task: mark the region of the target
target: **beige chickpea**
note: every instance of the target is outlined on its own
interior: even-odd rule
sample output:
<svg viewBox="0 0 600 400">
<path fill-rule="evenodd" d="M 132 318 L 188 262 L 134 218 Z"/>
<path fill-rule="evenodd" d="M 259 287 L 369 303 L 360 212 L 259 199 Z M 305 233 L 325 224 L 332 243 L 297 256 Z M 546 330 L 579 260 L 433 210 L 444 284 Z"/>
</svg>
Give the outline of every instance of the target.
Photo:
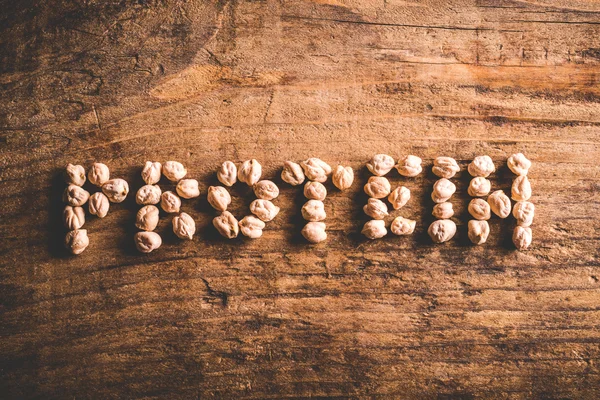
<svg viewBox="0 0 600 400">
<path fill-rule="evenodd" d="M 468 236 L 472 243 L 478 245 L 482 244 L 486 242 L 490 232 L 489 223 L 485 220 L 469 220 L 468 225 Z"/>
<path fill-rule="evenodd" d="M 98 216 L 100 218 L 104 218 L 107 214 L 110 207 L 110 203 L 108 198 L 101 192 L 96 192 L 90 196 L 88 205 L 88 209 L 90 214 Z"/>
<path fill-rule="evenodd" d="M 170 191 L 162 192 L 160 205 L 163 210 L 168 213 L 176 213 L 180 211 L 181 204 L 181 200 L 174 192 Z"/>
<path fill-rule="evenodd" d="M 485 155 L 483 156 L 478 156 L 474 158 L 472 162 L 468 166 L 468 172 L 474 177 L 487 177 L 496 170 L 492 159 L 489 156 Z"/>
<path fill-rule="evenodd" d="M 139 252 L 145 253 L 149 253 L 159 248 L 162 244 L 162 240 L 159 234 L 155 232 L 150 232 L 145 231 L 141 232 L 137 232 L 134 236 L 134 240 L 136 247 Z"/>
<path fill-rule="evenodd" d="M 273 200 L 279 196 L 279 189 L 275 183 L 269 180 L 262 180 L 253 185 L 253 190 L 257 198 L 265 200 Z"/>
<path fill-rule="evenodd" d="M 304 196 L 308 199 L 320 200 L 323 201 L 327 195 L 327 191 L 325 187 L 322 183 L 314 181 L 310 181 L 305 184 L 304 189 Z"/>
<path fill-rule="evenodd" d="M 533 222 L 535 211 L 535 207 L 533 203 L 526 201 L 520 201 L 515 204 L 513 210 L 513 216 L 517 221 L 517 226 L 529 227 Z"/>
<path fill-rule="evenodd" d="M 428 231 L 429 235 L 435 243 L 443 243 L 453 238 L 456 233 L 456 224 L 452 220 L 448 219 L 442 220 L 436 220 L 429 226 Z"/>
<path fill-rule="evenodd" d="M 226 211 L 228 207 L 231 202 L 231 197 L 227 189 L 221 186 L 209 186 L 208 191 L 207 200 L 212 207 L 218 211 Z"/>
<path fill-rule="evenodd" d="M 491 215 L 490 207 L 488 203 L 484 200 L 480 198 L 476 198 L 471 200 L 468 206 L 468 211 L 475 219 L 480 220 L 486 220 L 490 219 Z"/>
<path fill-rule="evenodd" d="M 139 205 L 155 205 L 160 202 L 161 198 L 162 191 L 158 185 L 145 185 L 140 188 L 136 194 L 136 203 Z"/>
<path fill-rule="evenodd" d="M 83 229 L 76 229 L 68 232 L 65 237 L 65 246 L 71 253 L 76 255 L 80 254 L 88 247 L 89 243 L 89 239 L 87 234 L 87 230 Z"/>
<path fill-rule="evenodd" d="M 491 182 L 487 179 L 483 177 L 474 177 L 470 182 L 468 189 L 468 194 L 473 197 L 482 197 L 488 195 L 491 189 Z"/>
<path fill-rule="evenodd" d="M 456 186 L 452 182 L 445 178 L 442 178 L 435 182 L 433 187 L 433 191 L 431 195 L 432 200 L 436 203 L 442 203 L 447 201 L 454 194 L 456 190 Z"/>
<path fill-rule="evenodd" d="M 70 230 L 75 230 L 80 229 L 84 225 L 85 221 L 85 213 L 82 207 L 78 207 L 66 206 L 63 212 L 63 219 L 65 227 Z"/>
<path fill-rule="evenodd" d="M 516 178 L 513 182 L 511 192 L 511 198 L 516 201 L 526 201 L 531 198 L 532 192 L 530 181 L 526 175 L 521 175 Z"/>
<path fill-rule="evenodd" d="M 282 180 L 294 186 L 302 184 L 305 180 L 305 176 L 302 167 L 298 164 L 294 162 L 290 161 L 285 161 L 281 175 Z"/>
<path fill-rule="evenodd" d="M 188 214 L 184 212 L 174 217 L 172 221 L 173 232 L 178 238 L 192 240 L 193 236 L 196 231 L 196 227 L 194 219 Z"/>
<path fill-rule="evenodd" d="M 361 233 L 368 238 L 372 240 L 382 238 L 387 234 L 387 230 L 385 226 L 385 221 L 381 220 L 370 220 L 365 223 L 362 229 Z"/>
<path fill-rule="evenodd" d="M 437 177 L 449 179 L 455 176 L 458 171 L 459 173 L 460 169 L 455 159 L 450 157 L 437 157 L 434 161 L 432 171 Z"/>
<path fill-rule="evenodd" d="M 395 163 L 394 159 L 390 156 L 385 154 L 378 154 L 373 156 L 371 160 L 366 164 L 367 169 L 374 175 L 379 176 L 383 176 L 390 172 L 394 167 Z"/>
<path fill-rule="evenodd" d="M 407 177 L 414 177 L 420 174 L 422 170 L 421 162 L 422 164 L 422 159 L 416 156 L 412 155 L 408 155 L 408 156 L 401 158 L 396 166 L 396 168 L 400 175 Z"/>
<path fill-rule="evenodd" d="M 232 186 L 236 183 L 237 179 L 237 168 L 235 164 L 231 161 L 224 161 L 217 172 L 217 177 L 220 182 L 224 185 L 228 187 Z"/>
<path fill-rule="evenodd" d="M 435 204 L 433 208 L 432 215 L 438 219 L 448 219 L 452 217 L 454 215 L 453 204 L 449 202 L 445 202 L 441 203 Z"/>
<path fill-rule="evenodd" d="M 308 222 L 303 228 L 301 232 L 305 239 L 310 242 L 315 244 L 323 241 L 327 239 L 326 227 L 325 223 L 321 222 Z"/>
<path fill-rule="evenodd" d="M 243 162 L 238 170 L 238 180 L 250 186 L 252 186 L 257 183 L 260 179 L 262 175 L 262 167 L 260 163 L 255 159 L 251 159 Z"/>
<path fill-rule="evenodd" d="M 120 203 L 124 201 L 127 196 L 129 192 L 129 185 L 125 180 L 118 178 L 114 179 L 111 179 L 105 182 L 102 186 L 102 191 L 112 203 Z"/>
<path fill-rule="evenodd" d="M 374 198 L 369 198 L 368 203 L 363 207 L 363 211 L 369 216 L 374 219 L 379 220 L 383 220 L 388 214 L 388 208 L 386 204 L 382 201 L 378 199 Z"/>
<path fill-rule="evenodd" d="M 166 161 L 162 166 L 162 173 L 169 181 L 173 182 L 177 182 L 185 177 L 187 173 L 187 170 L 182 163 L 175 161 Z"/>
<path fill-rule="evenodd" d="M 64 179 L 67 184 L 72 185 L 81 186 L 85 183 L 86 179 L 85 170 L 83 166 L 79 165 L 74 165 L 69 163 L 65 168 L 64 175 Z"/>
<path fill-rule="evenodd" d="M 138 210 L 136 217 L 136 222 L 135 224 L 138 229 L 146 231 L 153 231 L 157 226 L 159 222 L 159 211 L 157 207 L 153 205 L 147 205 Z"/>
<path fill-rule="evenodd" d="M 274 205 L 271 201 L 267 200 L 259 199 L 255 199 L 250 205 L 250 209 L 251 213 L 255 215 L 263 221 L 266 222 L 270 221 L 280 212 L 280 207 Z"/>
<path fill-rule="evenodd" d="M 345 190 L 351 187 L 354 180 L 354 171 L 350 166 L 344 167 L 342 165 L 338 165 L 334 170 L 332 174 L 332 179 L 333 183 L 337 188 L 341 190 Z"/>
<path fill-rule="evenodd" d="M 403 186 L 399 186 L 390 193 L 388 197 L 388 200 L 394 209 L 397 210 L 403 207 L 409 200 L 411 196 L 411 193 L 409 189 Z"/>
<path fill-rule="evenodd" d="M 413 233 L 416 226 L 416 221 L 412 220 L 399 216 L 393 220 L 393 221 L 390 227 L 391 232 L 396 235 L 409 235 Z"/>
<path fill-rule="evenodd" d="M 200 194 L 198 182 L 196 179 L 182 179 L 177 183 L 176 190 L 177 194 L 182 198 L 186 199 L 197 198 Z"/>
<path fill-rule="evenodd" d="M 236 218 L 228 211 L 223 211 L 221 214 L 213 219 L 213 225 L 220 234 L 224 237 L 230 239 L 236 238 L 239 233 L 239 224 Z"/>
<path fill-rule="evenodd" d="M 532 232 L 531 228 L 527 227 L 520 226 L 516 226 L 514 229 L 512 239 L 515 246 L 518 250 L 526 250 L 531 245 L 532 239 Z"/>
<path fill-rule="evenodd" d="M 88 180 L 94 185 L 100 187 L 107 181 L 110 179 L 110 172 L 108 166 L 102 163 L 93 163 L 88 172 Z"/>
<path fill-rule="evenodd" d="M 524 176 L 528 174 L 528 171 L 532 165 L 531 161 L 526 158 L 522 153 L 518 153 L 510 156 L 507 161 L 508 168 L 515 174 L 520 176 Z"/>
<path fill-rule="evenodd" d="M 323 161 L 318 158 L 313 157 L 306 160 L 301 163 L 305 175 L 309 180 L 323 183 L 327 180 L 327 176 L 332 172 L 332 168 L 327 163 Z"/>
<path fill-rule="evenodd" d="M 161 177 L 162 171 L 162 164 L 159 162 L 155 162 L 147 161 L 144 166 L 141 173 L 142 178 L 147 185 L 153 185 L 159 182 Z"/>
<path fill-rule="evenodd" d="M 72 184 L 70 184 L 65 190 L 63 194 L 63 201 L 69 205 L 75 207 L 79 207 L 85 204 L 88 200 L 90 196 L 89 192 L 79 186 Z"/>
<path fill-rule="evenodd" d="M 301 212 L 304 219 L 308 221 L 323 221 L 326 217 L 326 213 L 324 208 L 324 204 L 322 201 L 313 199 L 306 202 L 303 206 Z"/>
<path fill-rule="evenodd" d="M 493 192 L 488 196 L 487 201 L 490 206 L 492 212 L 501 218 L 505 218 L 509 216 L 511 211 L 511 202 L 509 197 L 501 190 L 498 190 Z"/>
<path fill-rule="evenodd" d="M 257 238 L 261 237 L 263 233 L 263 229 L 265 228 L 265 222 L 254 216 L 248 215 L 243 218 L 243 219 L 239 221 L 239 229 L 244 236 L 251 238 Z"/>
<path fill-rule="evenodd" d="M 390 194 L 391 190 L 391 186 L 389 181 L 386 177 L 371 176 L 368 180 L 364 187 L 364 192 L 370 197 L 381 199 L 386 197 Z"/>
</svg>

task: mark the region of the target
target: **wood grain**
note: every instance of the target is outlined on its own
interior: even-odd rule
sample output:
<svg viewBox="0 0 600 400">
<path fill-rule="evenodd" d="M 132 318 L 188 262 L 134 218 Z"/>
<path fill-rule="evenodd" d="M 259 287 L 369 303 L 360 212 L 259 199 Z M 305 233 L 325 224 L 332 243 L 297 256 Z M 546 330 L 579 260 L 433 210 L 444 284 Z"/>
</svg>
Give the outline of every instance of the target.
<svg viewBox="0 0 600 400">
<path fill-rule="evenodd" d="M 600 350 L 600 164 L 600 3 L 581 0 L 510 1 L 288 0 L 202 2 L 198 0 L 88 1 L 2 1 L 0 48 L 0 336 L 0 397 L 7 398 L 465 398 L 599 398 Z M 200 230 L 192 242 L 182 242 L 170 231 L 170 216 L 160 219 L 164 246 L 150 255 L 137 254 L 132 242 L 136 206 L 133 196 L 111 209 L 106 219 L 87 218 L 90 246 L 80 257 L 70 257 L 62 247 L 61 168 L 68 162 L 85 164 L 100 161 L 109 165 L 113 176 L 128 179 L 133 191 L 141 186 L 140 169 L 147 160 L 180 160 L 201 184 L 202 199 L 185 201 L 183 209 L 193 215 Z M 466 233 L 469 175 L 463 169 L 475 155 L 489 154 L 499 169 L 491 178 L 493 188 L 509 190 L 512 177 L 504 161 L 518 150 L 530 157 L 536 217 L 532 249 L 517 253 L 510 242 L 512 222 L 492 218 L 490 239 L 485 246 L 470 246 Z M 221 240 L 211 226 L 212 212 L 204 196 L 221 161 L 257 158 L 264 166 L 265 175 L 281 185 L 280 212 L 259 240 Z M 427 173 L 411 181 L 391 173 L 392 184 L 405 184 L 413 191 L 410 203 L 397 214 L 418 220 L 415 236 L 368 241 L 360 235 L 366 198 L 360 189 L 369 176 L 363 164 L 379 151 L 397 157 L 411 153 L 423 157 Z M 309 247 L 300 236 L 302 193 L 278 179 L 283 160 L 303 160 L 312 155 L 357 169 L 356 185 L 343 194 L 327 183 L 328 242 Z M 456 156 L 463 170 L 455 179 L 458 237 L 443 246 L 432 245 L 425 232 L 431 219 L 432 158 L 441 155 Z M 241 186 L 233 189 L 233 213 L 239 217 L 247 213 L 252 191 Z"/>
</svg>

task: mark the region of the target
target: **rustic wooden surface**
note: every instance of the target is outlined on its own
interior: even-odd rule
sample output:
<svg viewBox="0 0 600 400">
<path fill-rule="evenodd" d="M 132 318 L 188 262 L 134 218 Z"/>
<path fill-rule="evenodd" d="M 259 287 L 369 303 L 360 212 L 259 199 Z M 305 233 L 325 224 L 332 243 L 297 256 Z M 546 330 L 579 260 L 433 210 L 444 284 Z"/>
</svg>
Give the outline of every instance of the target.
<svg viewBox="0 0 600 400">
<path fill-rule="evenodd" d="M 304 0 L 258 1 L 142 0 L 132 1 L 2 1 L 0 48 L 0 396 L 4 398 L 374 398 L 599 398 L 600 348 L 600 182 L 600 2 L 579 0 L 499 1 Z M 491 220 L 491 238 L 485 246 L 471 247 L 466 236 L 467 172 L 460 173 L 454 198 L 459 232 L 450 244 L 432 245 L 425 233 L 432 206 L 428 199 L 435 177 L 429 172 L 412 181 L 390 173 L 393 184 L 406 184 L 414 193 L 410 202 L 399 214 L 419 221 L 414 237 L 366 241 L 360 235 L 366 198 L 360 190 L 368 175 L 363 164 L 375 153 L 421 155 L 429 171 L 434 156 L 455 156 L 463 168 L 476 155 L 489 154 L 500 168 L 492 177 L 493 188 L 509 189 L 512 177 L 504 160 L 519 150 L 535 161 L 530 174 L 537 208 L 532 249 L 516 253 L 510 241 L 512 221 Z M 170 218 L 165 216 L 158 227 L 165 245 L 150 255 L 138 255 L 133 246 L 135 196 L 112 208 L 104 221 L 89 216 L 86 226 L 92 243 L 81 257 L 68 256 L 62 246 L 60 170 L 65 163 L 106 162 L 115 176 L 126 178 L 134 191 L 141 186 L 140 167 L 147 160 L 181 160 L 201 183 L 203 198 L 184 202 L 184 209 L 195 217 L 199 231 L 192 242 L 181 242 L 170 232 Z M 281 184 L 280 212 L 260 240 L 222 240 L 216 236 L 204 195 L 221 161 L 253 158 L 264 164 L 266 176 Z M 302 193 L 278 179 L 284 159 L 300 160 L 316 155 L 333 164 L 344 163 L 359 169 L 356 184 L 347 194 L 331 189 L 326 203 L 329 240 L 319 246 L 309 246 L 300 238 Z M 246 215 L 252 192 L 237 186 L 232 209 L 238 217 Z"/>
</svg>

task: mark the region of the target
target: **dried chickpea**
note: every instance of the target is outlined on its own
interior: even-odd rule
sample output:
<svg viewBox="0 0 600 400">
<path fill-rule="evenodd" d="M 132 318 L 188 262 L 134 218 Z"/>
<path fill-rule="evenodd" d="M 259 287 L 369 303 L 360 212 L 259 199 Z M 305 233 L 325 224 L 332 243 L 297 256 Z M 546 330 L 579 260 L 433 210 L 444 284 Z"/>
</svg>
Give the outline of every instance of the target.
<svg viewBox="0 0 600 400">
<path fill-rule="evenodd" d="M 492 160 L 489 156 L 485 155 L 483 156 L 478 156 L 474 158 L 472 162 L 468 166 L 468 171 L 472 176 L 476 177 L 480 176 L 481 177 L 487 177 L 496 170 Z"/>
<path fill-rule="evenodd" d="M 174 192 L 170 191 L 162 192 L 160 205 L 163 210 L 168 213 L 176 213 L 180 211 L 181 204 L 181 200 Z"/>
<path fill-rule="evenodd" d="M 431 195 L 432 200 L 436 203 L 441 203 L 445 202 L 454 194 L 456 190 L 456 186 L 452 182 L 445 178 L 442 178 L 435 182 L 433 187 L 433 191 Z"/>
<path fill-rule="evenodd" d="M 385 221 L 381 220 L 370 220 L 365 223 L 361 232 L 365 236 L 370 239 L 378 239 L 383 237 L 387 234 L 387 230 L 385 226 Z"/>
<path fill-rule="evenodd" d="M 421 173 L 422 169 L 421 162 L 422 164 L 422 159 L 416 156 L 412 155 L 408 155 L 407 157 L 401 158 L 396 166 L 396 168 L 400 175 L 407 177 L 414 177 Z"/>
<path fill-rule="evenodd" d="M 507 164 L 510 170 L 515 174 L 520 176 L 524 176 L 528 174 L 528 171 L 532 165 L 531 161 L 526 158 L 522 153 L 518 153 L 510 156 L 507 161 Z"/>
<path fill-rule="evenodd" d="M 162 173 L 169 181 L 173 182 L 177 182 L 185 177 L 187 173 L 187 169 L 180 162 L 174 161 L 166 161 L 162 167 Z"/>
<path fill-rule="evenodd" d="M 173 231 L 176 236 L 181 239 L 185 239 L 192 240 L 193 236 L 196 231 L 196 227 L 195 222 L 189 214 L 182 212 L 182 213 L 174 217 L 172 221 Z"/>
<path fill-rule="evenodd" d="M 490 206 L 492 212 L 501 218 L 505 218 L 509 216 L 511 211 L 511 202 L 508 196 L 501 190 L 497 190 L 492 193 L 488 196 L 487 201 Z"/>
<path fill-rule="evenodd" d="M 262 174 L 262 167 L 260 163 L 255 159 L 251 159 L 243 162 L 238 170 L 238 180 L 250 186 L 252 186 L 257 183 L 260 179 Z"/>
<path fill-rule="evenodd" d="M 102 186 L 102 191 L 108 198 L 111 202 L 116 203 L 120 203 L 124 201 L 127 196 L 129 191 L 129 185 L 125 180 L 118 178 L 114 179 L 111 179 L 105 182 Z"/>
<path fill-rule="evenodd" d="M 158 185 L 143 185 L 138 191 L 136 195 L 136 203 L 139 205 L 154 205 L 160 203 L 162 191 Z"/>
<path fill-rule="evenodd" d="M 468 225 L 468 236 L 472 243 L 477 245 L 482 244 L 486 242 L 490 232 L 490 230 L 488 222 L 484 220 L 469 220 Z"/>
<path fill-rule="evenodd" d="M 65 239 L 65 245 L 68 250 L 73 254 L 77 255 L 82 253 L 89 245 L 89 239 L 87 234 L 87 230 L 83 229 L 79 229 L 75 230 L 72 230 L 67 233 Z"/>
<path fill-rule="evenodd" d="M 429 235 L 435 243 L 443 243 L 451 239 L 455 235 L 456 231 L 456 224 L 452 220 L 448 219 L 442 220 L 436 220 L 429 226 L 428 231 Z"/>
<path fill-rule="evenodd" d="M 301 232 L 305 239 L 310 242 L 315 244 L 323 241 L 327 239 L 326 227 L 325 223 L 321 222 L 308 222 L 303 228 Z"/>
<path fill-rule="evenodd" d="M 388 200 L 392 205 L 395 210 L 397 210 L 404 206 L 409 200 L 411 196 L 411 193 L 409 189 L 403 186 L 399 186 L 393 191 L 388 195 Z"/>
<path fill-rule="evenodd" d="M 533 222 L 535 211 L 535 207 L 533 203 L 526 201 L 518 201 L 514 206 L 513 211 L 513 215 L 517 221 L 517 226 L 529 227 Z"/>
<path fill-rule="evenodd" d="M 107 181 L 110 179 L 110 174 L 108 166 L 102 163 L 93 163 L 88 173 L 88 180 L 94 185 L 100 187 Z"/>
<path fill-rule="evenodd" d="M 388 208 L 386 204 L 382 201 L 378 199 L 374 198 L 369 198 L 368 203 L 363 207 L 363 211 L 369 216 L 374 219 L 379 220 L 383 220 L 388 214 Z"/>
<path fill-rule="evenodd" d="M 162 240 L 159 234 L 155 232 L 150 232 L 144 231 L 142 232 L 137 232 L 134 236 L 134 240 L 137 250 L 143 253 L 149 253 L 155 250 L 161 246 Z"/>
<path fill-rule="evenodd" d="M 491 182 L 487 179 L 483 177 L 474 177 L 470 182 L 468 189 L 468 194 L 473 197 L 482 197 L 488 195 L 491 189 Z"/>
<path fill-rule="evenodd" d="M 302 167 L 298 164 L 294 162 L 290 161 L 285 161 L 281 175 L 282 180 L 294 186 L 302 184 L 305 180 L 305 176 Z"/>
<path fill-rule="evenodd" d="M 478 198 L 474 198 L 476 199 L 471 200 L 468 206 L 468 211 L 475 219 L 480 220 L 487 220 L 491 218 L 490 206 L 485 200 Z"/>
<path fill-rule="evenodd" d="M 266 222 L 270 221 L 280 212 L 280 207 L 274 205 L 271 201 L 267 200 L 259 199 L 255 199 L 250 205 L 250 209 L 251 213 L 255 215 L 263 221 Z"/>
<path fill-rule="evenodd" d="M 390 228 L 391 232 L 396 235 L 409 235 L 413 233 L 416 225 L 416 221 L 412 220 L 399 216 L 393 220 Z"/>
<path fill-rule="evenodd" d="M 333 184 L 339 189 L 344 190 L 348 189 L 352 184 L 354 180 L 354 172 L 352 168 L 348 166 L 344 168 L 342 165 L 338 165 L 333 172 L 332 177 Z"/>
<path fill-rule="evenodd" d="M 384 198 L 389 195 L 391 191 L 391 187 L 390 183 L 387 178 L 383 177 L 373 176 L 368 179 L 367 185 L 365 183 L 364 189 L 365 193 L 370 197 L 379 199 Z"/>
<path fill-rule="evenodd" d="M 213 225 L 221 235 L 229 239 L 232 239 L 238 236 L 239 230 L 239 224 L 235 217 L 228 211 L 223 211 L 221 214 L 213 219 Z"/>
<path fill-rule="evenodd" d="M 224 185 L 230 187 L 236 183 L 237 179 L 237 168 L 235 164 L 231 161 L 225 161 L 218 170 L 217 175 L 218 180 Z"/>
<path fill-rule="evenodd" d="M 200 193 L 198 185 L 198 181 L 195 179 L 182 179 L 177 183 L 176 190 L 177 194 L 181 197 L 185 199 L 189 199 L 199 197 Z"/>
<path fill-rule="evenodd" d="M 451 218 L 454 214 L 453 207 L 452 203 L 448 202 L 442 202 L 444 203 L 439 203 L 434 205 L 432 213 L 433 216 L 439 219 L 447 219 Z"/>
<path fill-rule="evenodd" d="M 85 204 L 88 200 L 90 196 L 89 192 L 79 186 L 74 184 L 70 184 L 65 190 L 63 194 L 63 201 L 71 206 L 75 207 L 79 207 Z"/>
<path fill-rule="evenodd" d="M 96 192 L 90 196 L 89 200 L 88 207 L 90 214 L 98 216 L 100 218 L 104 218 L 107 214 L 109 210 L 110 205 L 109 199 L 101 192 Z"/>
<path fill-rule="evenodd" d="M 69 185 L 81 186 L 86 182 L 85 170 L 83 166 L 79 165 L 74 165 L 69 163 L 65 168 L 64 175 L 65 182 Z"/>
<path fill-rule="evenodd" d="M 434 164 L 432 168 L 432 171 L 437 177 L 449 179 L 455 176 L 457 172 L 461 170 L 456 161 L 456 160 L 450 157 L 438 157 L 434 160 Z"/>
<path fill-rule="evenodd" d="M 135 224 L 138 229 L 146 231 L 153 231 L 157 226 L 159 222 L 159 211 L 157 207 L 153 205 L 147 205 L 138 210 L 136 217 L 136 222 Z"/>
<path fill-rule="evenodd" d="M 324 204 L 321 200 L 310 200 L 303 205 L 301 212 L 304 219 L 308 221 L 323 221 L 326 217 L 326 213 L 324 208 Z"/>
<path fill-rule="evenodd" d="M 327 180 L 327 176 L 332 172 L 332 168 L 326 163 L 318 158 L 312 157 L 302 162 L 301 165 L 304 171 L 305 176 L 310 180 L 323 183 Z"/>
<path fill-rule="evenodd" d="M 248 215 L 243 218 L 239 223 L 239 229 L 244 236 L 251 238 L 257 238 L 261 237 L 263 233 L 263 229 L 265 228 L 265 222 L 254 216 Z"/>
<path fill-rule="evenodd" d="M 279 193 L 279 189 L 275 183 L 269 180 L 262 180 L 253 185 L 253 190 L 257 198 L 267 200 L 272 200 L 278 197 Z"/>
<path fill-rule="evenodd" d="M 520 226 L 516 226 L 514 229 L 512 238 L 513 242 L 518 250 L 525 250 L 531 245 L 532 239 L 532 232 L 531 228 L 527 227 Z"/>
<path fill-rule="evenodd" d="M 310 181 L 305 184 L 304 189 L 304 196 L 308 199 L 320 200 L 322 201 L 326 198 L 327 192 L 326 188 L 322 183 L 314 181 Z"/>
<path fill-rule="evenodd" d="M 147 185 L 153 185 L 159 182 L 162 172 L 162 164 L 159 162 L 155 162 L 147 161 L 141 173 L 142 178 Z"/>
<path fill-rule="evenodd" d="M 516 178 L 513 182 L 511 192 L 511 198 L 516 201 L 526 201 L 531 198 L 532 192 L 530 181 L 526 175 L 521 175 Z"/>
<path fill-rule="evenodd" d="M 75 230 L 80 229 L 84 225 L 85 221 L 85 213 L 82 207 L 78 207 L 66 206 L 63 212 L 63 219 L 65 227 L 70 230 Z"/>
<path fill-rule="evenodd" d="M 207 199 L 210 205 L 215 209 L 219 211 L 226 211 L 228 207 L 231 202 L 231 197 L 227 189 L 221 186 L 210 186 L 208 189 Z"/>
<path fill-rule="evenodd" d="M 383 176 L 390 172 L 394 167 L 395 163 L 393 158 L 391 156 L 384 154 L 378 154 L 373 156 L 371 160 L 366 164 L 367 169 L 373 174 L 377 176 Z"/>
</svg>

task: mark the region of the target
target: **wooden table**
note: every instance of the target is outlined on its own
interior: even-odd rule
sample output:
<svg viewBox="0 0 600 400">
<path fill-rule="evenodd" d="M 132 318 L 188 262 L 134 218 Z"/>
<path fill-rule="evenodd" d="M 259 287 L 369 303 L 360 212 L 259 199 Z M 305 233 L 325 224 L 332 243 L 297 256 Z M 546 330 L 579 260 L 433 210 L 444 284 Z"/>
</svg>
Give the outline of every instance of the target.
<svg viewBox="0 0 600 400">
<path fill-rule="evenodd" d="M 600 165 L 600 4 L 590 1 L 429 1 L 287 0 L 203 2 L 199 0 L 81 1 L 4 1 L 0 27 L 0 200 L 0 397 L 7 398 L 377 398 L 599 398 L 600 341 Z M 475 155 L 489 154 L 498 168 L 491 177 L 493 188 L 509 190 L 513 177 L 505 164 L 509 154 L 524 152 L 535 163 L 530 173 L 537 210 L 531 250 L 518 253 L 510 242 L 514 221 L 492 218 L 490 240 L 483 246 L 472 246 L 466 236 L 469 175 L 464 168 Z M 256 158 L 264 165 L 264 175 L 280 185 L 280 213 L 258 240 L 223 240 L 216 234 L 205 194 L 221 161 Z M 201 198 L 184 201 L 183 210 L 194 216 L 199 230 L 193 241 L 180 241 L 171 231 L 171 216 L 163 216 L 158 229 L 165 244 L 147 256 L 134 251 L 135 191 L 141 186 L 140 169 L 146 160 L 181 160 L 201 185 Z M 88 216 L 86 224 L 91 243 L 81 256 L 69 256 L 63 246 L 61 169 L 68 162 L 88 166 L 96 160 L 110 165 L 112 176 L 128 179 L 132 192 L 124 203 L 113 205 L 106 219 Z M 413 193 L 407 206 L 393 214 L 418 220 L 414 236 L 367 241 L 360 234 L 366 197 L 361 190 L 369 175 L 363 164 L 374 154 L 384 152 L 396 158 L 411 153 L 423 158 L 426 172 L 411 180 L 390 172 L 392 185 L 406 185 Z M 328 241 L 310 247 L 301 236 L 302 189 L 284 184 L 279 176 L 284 160 L 300 161 L 313 155 L 358 170 L 353 188 L 342 193 L 327 182 Z M 425 232 L 431 220 L 432 159 L 441 155 L 455 156 L 461 165 L 454 202 L 459 234 L 448 244 L 433 245 Z M 232 212 L 241 219 L 254 195 L 240 184 L 233 189 Z"/>
</svg>

